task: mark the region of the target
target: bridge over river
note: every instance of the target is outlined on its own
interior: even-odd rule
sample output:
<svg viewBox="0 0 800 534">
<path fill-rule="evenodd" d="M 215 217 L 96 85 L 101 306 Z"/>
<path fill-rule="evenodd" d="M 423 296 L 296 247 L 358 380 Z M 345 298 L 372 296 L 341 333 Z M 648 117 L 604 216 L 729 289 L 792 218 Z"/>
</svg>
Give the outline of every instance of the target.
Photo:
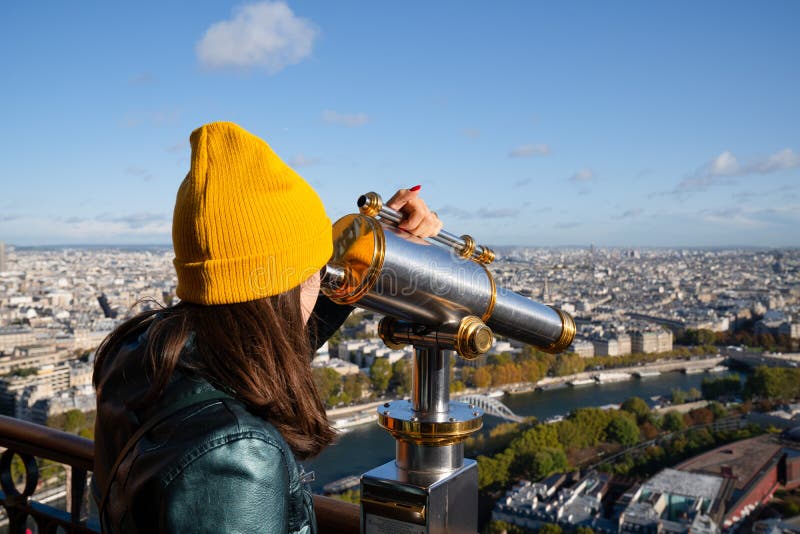
<svg viewBox="0 0 800 534">
<path fill-rule="evenodd" d="M 513 422 L 523 422 L 525 418 L 517 415 L 496 398 L 490 397 L 483 395 L 467 395 L 457 398 L 458 401 L 467 403 L 481 408 L 485 413 Z"/>
<path fill-rule="evenodd" d="M 721 352 L 735 362 L 752 367 L 766 366 L 771 367 L 800 367 L 800 353 L 792 353 L 788 354 L 763 352 L 757 353 L 734 349 L 725 349 Z"/>
</svg>

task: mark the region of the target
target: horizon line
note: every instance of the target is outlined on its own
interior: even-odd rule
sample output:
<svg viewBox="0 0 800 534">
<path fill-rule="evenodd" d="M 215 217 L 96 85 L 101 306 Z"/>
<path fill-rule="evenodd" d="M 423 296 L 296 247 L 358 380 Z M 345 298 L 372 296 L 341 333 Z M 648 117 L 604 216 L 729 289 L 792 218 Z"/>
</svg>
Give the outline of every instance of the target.
<svg viewBox="0 0 800 534">
<path fill-rule="evenodd" d="M 747 245 L 743 244 L 727 245 L 598 245 L 593 243 L 581 245 L 576 244 L 548 245 L 517 244 L 509 245 L 493 245 L 489 242 L 486 246 L 492 246 L 495 250 L 514 248 L 563 249 L 589 249 L 593 247 L 600 249 L 720 249 L 728 250 L 733 249 L 800 249 L 800 245 Z M 101 243 L 75 243 L 53 244 L 19 245 L 12 243 L 0 241 L 0 243 L 19 249 L 75 248 L 106 248 L 110 249 L 117 248 L 145 247 L 158 248 L 173 248 L 173 243 L 125 243 L 121 244 Z"/>
</svg>

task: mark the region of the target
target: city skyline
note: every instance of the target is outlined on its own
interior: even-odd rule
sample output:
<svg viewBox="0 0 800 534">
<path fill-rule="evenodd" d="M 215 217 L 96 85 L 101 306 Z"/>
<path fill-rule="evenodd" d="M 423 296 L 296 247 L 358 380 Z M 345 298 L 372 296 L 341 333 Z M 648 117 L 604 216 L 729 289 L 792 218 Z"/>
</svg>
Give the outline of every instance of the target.
<svg viewBox="0 0 800 534">
<path fill-rule="evenodd" d="M 395 189 L 422 183 L 422 194 L 450 230 L 493 245 L 633 247 L 798 247 L 800 215 L 800 108 L 796 105 L 800 76 L 792 66 L 800 39 L 794 27 L 800 7 L 793 3 L 754 4 L 721 2 L 644 5 L 576 3 L 568 6 L 512 3 L 500 7 L 454 3 L 405 6 L 280 2 L 116 6 L 52 5 L 44 18 L 37 7 L 19 4 L 7 7 L 1 39 L 7 125 L 0 134 L 7 155 L 0 163 L 0 241 L 19 246 L 81 244 L 168 244 L 174 194 L 188 167 L 188 136 L 192 129 L 211 120 L 233 120 L 263 138 L 319 191 L 332 220 L 355 210 L 355 197 L 371 189 L 388 197 Z"/>
</svg>

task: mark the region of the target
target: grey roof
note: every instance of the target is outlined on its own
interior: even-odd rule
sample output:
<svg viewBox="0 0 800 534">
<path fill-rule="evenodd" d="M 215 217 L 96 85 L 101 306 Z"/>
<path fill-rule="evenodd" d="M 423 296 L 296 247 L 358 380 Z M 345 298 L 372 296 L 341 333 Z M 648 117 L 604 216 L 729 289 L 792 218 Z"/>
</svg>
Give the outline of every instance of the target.
<svg viewBox="0 0 800 534">
<path fill-rule="evenodd" d="M 723 482 L 723 478 L 711 475 L 686 472 L 673 469 L 664 469 L 641 486 L 644 491 L 657 492 L 712 500 L 717 497 Z"/>
</svg>

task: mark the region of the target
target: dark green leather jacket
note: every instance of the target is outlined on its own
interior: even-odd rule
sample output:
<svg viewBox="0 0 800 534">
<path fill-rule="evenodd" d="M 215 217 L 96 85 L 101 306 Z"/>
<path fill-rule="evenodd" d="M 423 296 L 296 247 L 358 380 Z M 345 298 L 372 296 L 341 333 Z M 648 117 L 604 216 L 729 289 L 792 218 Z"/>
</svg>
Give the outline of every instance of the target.
<svg viewBox="0 0 800 534">
<path fill-rule="evenodd" d="M 291 450 L 273 425 L 251 413 L 239 400 L 226 396 L 182 408 L 157 424 L 144 435 L 121 463 L 113 478 L 102 523 L 104 532 L 158 532 L 295 533 L 310 534 L 316 532 L 312 498 L 302 470 L 296 462 Z M 143 366 L 143 351 L 147 342 L 147 330 L 125 341 L 113 357 L 108 357 L 99 373 L 95 443 L 95 468 L 92 485 L 95 501 L 99 503 L 117 457 L 131 436 L 154 414 L 175 404 L 185 406 L 186 399 L 201 398 L 214 388 L 208 382 L 176 373 L 161 398 L 141 413 L 126 409 L 126 402 L 140 396 L 150 387 Z M 334 307 L 323 300 L 314 311 L 322 317 L 316 339 L 324 340 L 342 323 L 351 309 Z"/>
</svg>

